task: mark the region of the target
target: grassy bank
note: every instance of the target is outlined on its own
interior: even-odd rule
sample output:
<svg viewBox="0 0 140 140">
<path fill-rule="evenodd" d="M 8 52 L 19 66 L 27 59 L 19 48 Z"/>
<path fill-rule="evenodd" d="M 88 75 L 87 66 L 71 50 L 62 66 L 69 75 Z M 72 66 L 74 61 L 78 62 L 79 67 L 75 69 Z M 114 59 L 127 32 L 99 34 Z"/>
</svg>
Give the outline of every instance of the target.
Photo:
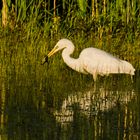
<svg viewBox="0 0 140 140">
<path fill-rule="evenodd" d="M 46 86 L 41 83 L 47 84 L 50 80 L 54 78 L 61 80 L 66 81 L 71 73 L 71 69 L 67 68 L 62 59 L 61 58 L 61 53 L 60 53 L 53 57 L 49 61 L 49 66 L 45 65 L 46 66 L 41 66 L 41 60 L 45 54 L 47 54 L 54 46 L 59 39 L 64 38 L 68 38 L 72 40 L 75 45 L 75 51 L 73 55 L 75 58 L 79 56 L 79 54 L 84 48 L 92 46 L 99 48 L 111 53 L 116 56 L 120 58 L 128 61 L 133 64 L 136 69 L 140 69 L 140 63 L 139 59 L 140 49 L 139 32 L 132 32 L 131 30 L 125 31 L 125 27 L 115 33 L 108 31 L 108 24 L 101 26 L 93 22 L 87 21 L 81 18 L 77 18 L 73 23 L 74 27 L 67 28 L 70 23 L 67 19 L 59 24 L 55 25 L 50 22 L 45 23 L 44 26 L 39 26 L 35 23 L 29 22 L 18 27 L 13 30 L 6 28 L 7 29 L 0 28 L 0 60 L 1 80 L 8 79 L 10 84 L 17 84 L 12 81 L 23 81 L 26 83 L 39 85 L 41 87 L 39 89 Z M 72 72 L 76 78 L 77 73 Z M 33 79 L 33 82 L 29 81 Z M 46 78 L 47 82 L 45 80 Z M 60 90 L 61 93 L 61 87 Z"/>
<path fill-rule="evenodd" d="M 112 1 L 112 2 L 105 0 L 102 2 L 92 0 L 92 1 L 77 0 L 77 1 L 64 1 L 62 2 L 58 0 L 50 1 L 37 0 L 29 2 L 25 0 L 13 3 L 8 0 L 3 0 L 3 5 L 0 19 L 2 24 L 0 27 L 0 38 L 1 56 L 2 62 L 5 57 L 5 53 L 7 54 L 6 59 L 9 54 L 13 57 L 19 55 L 19 59 L 23 59 L 21 52 L 26 52 L 27 58 L 29 62 L 33 63 L 37 63 L 41 59 L 42 55 L 46 54 L 54 45 L 60 38 L 68 38 L 72 40 L 75 44 L 76 48 L 75 56 L 78 56 L 78 52 L 87 47 L 91 46 L 99 48 L 107 51 L 123 59 L 130 61 L 136 68 L 140 67 L 140 62 L 138 57 L 140 53 L 140 40 L 139 42 L 140 34 L 140 2 L 137 0 L 133 0 L 131 1 L 127 0 L 123 2 L 120 0 Z"/>
<path fill-rule="evenodd" d="M 58 27 L 49 26 L 49 23 L 46 23 L 43 27 L 39 27 L 36 25 L 31 26 L 30 23 L 26 23 L 26 24 L 14 29 L 15 30 L 3 29 L 1 27 L 0 34 L 0 51 L 2 64 L 6 64 L 6 62 L 10 62 L 11 57 L 15 59 L 18 57 L 18 61 L 19 60 L 25 61 L 23 57 L 26 57 L 26 62 L 27 60 L 31 63 L 35 63 L 33 64 L 39 63 L 44 54 L 48 53 L 49 50 L 51 50 L 57 41 L 62 38 L 68 38 L 73 41 L 75 45 L 75 49 L 74 56 L 77 57 L 82 49 L 83 49 L 90 46 L 99 48 L 109 52 L 116 56 L 117 56 L 122 59 L 124 59 L 131 62 L 134 66 L 134 67 L 139 69 L 140 65 L 139 57 L 140 51 L 140 45 L 139 36 L 140 38 L 139 32 L 131 32 L 131 30 L 126 32 L 124 28 L 119 31 L 120 32 L 114 33 L 109 34 L 111 33 L 106 29 L 108 29 L 108 25 L 104 25 L 104 26 L 99 28 L 99 26 L 97 29 L 92 26 L 89 30 L 90 31 L 83 30 L 84 26 L 86 27 L 91 26 L 87 23 L 84 23 L 81 25 L 80 21 L 77 21 L 77 27 L 76 25 L 74 26 L 78 28 L 76 29 L 68 29 L 67 26 L 67 22 L 64 26 L 60 25 L 55 25 Z M 60 64 L 60 61 L 56 61 L 56 63 Z M 23 54 L 27 56 L 21 56 L 23 55 Z"/>
</svg>

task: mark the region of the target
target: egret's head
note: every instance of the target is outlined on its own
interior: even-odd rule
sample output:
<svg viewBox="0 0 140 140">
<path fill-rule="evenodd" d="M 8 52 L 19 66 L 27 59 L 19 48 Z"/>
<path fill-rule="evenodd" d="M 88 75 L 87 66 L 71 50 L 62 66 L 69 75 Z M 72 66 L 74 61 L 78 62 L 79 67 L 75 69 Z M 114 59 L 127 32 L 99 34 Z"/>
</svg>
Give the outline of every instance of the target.
<svg viewBox="0 0 140 140">
<path fill-rule="evenodd" d="M 48 57 L 52 56 L 52 55 L 61 50 L 69 46 L 73 45 L 71 41 L 67 39 L 63 39 L 59 40 L 53 49 L 49 52 Z"/>
<path fill-rule="evenodd" d="M 73 46 L 72 42 L 70 40 L 66 39 L 63 39 L 59 40 L 55 46 L 48 54 L 42 61 L 42 65 L 43 64 L 46 62 L 48 62 L 48 58 L 50 57 L 57 52 L 67 47 L 72 46 Z"/>
</svg>

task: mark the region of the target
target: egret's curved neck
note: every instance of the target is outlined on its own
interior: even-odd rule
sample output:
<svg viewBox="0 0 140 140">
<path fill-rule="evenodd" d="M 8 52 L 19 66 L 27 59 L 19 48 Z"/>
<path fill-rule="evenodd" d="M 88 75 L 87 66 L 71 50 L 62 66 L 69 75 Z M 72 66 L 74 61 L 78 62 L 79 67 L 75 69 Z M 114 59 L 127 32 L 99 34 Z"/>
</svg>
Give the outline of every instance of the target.
<svg viewBox="0 0 140 140">
<path fill-rule="evenodd" d="M 76 59 L 69 56 L 73 53 L 75 47 L 74 46 L 72 43 L 68 45 L 67 46 L 63 51 L 62 53 L 62 57 L 64 61 L 68 66 L 77 71 L 79 71 L 80 66 L 79 59 Z"/>
</svg>

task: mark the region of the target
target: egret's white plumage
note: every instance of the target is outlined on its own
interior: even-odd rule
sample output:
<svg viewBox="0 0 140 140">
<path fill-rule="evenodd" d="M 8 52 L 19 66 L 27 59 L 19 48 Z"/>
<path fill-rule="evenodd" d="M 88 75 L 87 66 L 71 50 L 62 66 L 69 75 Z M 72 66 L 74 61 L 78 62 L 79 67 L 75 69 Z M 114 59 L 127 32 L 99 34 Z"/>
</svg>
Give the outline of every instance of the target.
<svg viewBox="0 0 140 140">
<path fill-rule="evenodd" d="M 110 74 L 123 73 L 133 75 L 135 70 L 132 65 L 128 62 L 127 61 L 121 60 L 106 52 L 102 50 L 95 48 L 87 48 L 82 51 L 80 55 L 77 59 L 70 57 L 74 50 L 74 46 L 72 42 L 70 40 L 66 39 L 62 39 L 58 41 L 58 42 L 52 50 L 48 55 L 48 57 L 49 57 L 58 51 L 63 49 L 62 56 L 65 63 L 74 70 L 85 74 L 89 74 L 88 73 L 93 75 L 93 79 L 96 80 L 97 75 L 101 75 L 101 76 Z"/>
</svg>

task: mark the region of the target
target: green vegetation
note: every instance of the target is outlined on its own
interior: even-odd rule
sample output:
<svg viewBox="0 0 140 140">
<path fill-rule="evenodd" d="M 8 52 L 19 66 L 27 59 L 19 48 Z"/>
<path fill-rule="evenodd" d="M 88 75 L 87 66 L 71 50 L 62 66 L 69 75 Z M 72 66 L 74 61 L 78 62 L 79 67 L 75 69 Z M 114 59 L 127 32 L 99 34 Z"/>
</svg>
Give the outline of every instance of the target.
<svg viewBox="0 0 140 140">
<path fill-rule="evenodd" d="M 77 73 L 69 68 L 64 64 L 60 53 L 53 57 L 49 61 L 49 65 L 41 65 L 41 60 L 54 46 L 57 41 L 62 38 L 68 38 L 72 40 L 76 47 L 73 57 L 78 57 L 80 51 L 85 48 L 91 46 L 99 48 L 107 51 L 122 59 L 129 61 L 136 69 L 140 69 L 140 0 L 101 0 L 103 1 L 95 0 L 31 0 L 2 0 L 0 15 L 0 106 L 1 113 L 0 116 L 1 132 L 7 133 L 15 139 L 15 134 L 19 138 L 25 132 L 27 139 L 33 138 L 37 138 L 41 139 L 40 135 L 43 133 L 42 137 L 46 134 L 49 139 L 53 139 L 51 136 L 52 130 L 56 133 L 56 124 L 54 116 L 52 114 L 53 109 L 60 109 L 63 100 L 70 95 L 82 91 L 89 89 L 94 85 L 92 76 L 89 76 Z M 99 84 L 97 86 L 97 94 L 103 92 L 108 92 L 121 95 L 118 100 L 125 94 L 121 91 L 139 92 L 139 79 L 135 77 L 136 85 L 132 91 L 134 85 L 131 82 L 130 77 L 119 75 L 117 76 L 119 77 L 111 76 L 103 80 L 99 78 Z M 130 113 L 134 116 L 133 120 L 139 121 L 138 103 L 132 101 L 131 109 Z M 131 118 L 129 113 L 127 114 L 125 109 L 123 118 L 130 120 Z M 30 130 L 38 134 L 33 137 Z M 106 116 L 106 120 L 108 120 L 109 116 Z M 46 126 L 46 132 L 43 131 Z M 135 101 L 139 101 L 138 97 Z M 97 120 L 94 121 L 100 124 Z M 80 124 L 81 127 L 81 121 L 78 121 Z M 87 125 L 84 129 L 87 130 Z M 114 117 L 112 119 L 114 123 Z M 120 124 L 126 124 L 121 122 Z M 119 116 L 122 114 L 122 111 Z"/>
<path fill-rule="evenodd" d="M 24 0 L 20 1 L 3 0 L 3 5 L 1 13 L 1 21 L 0 34 L 1 50 L 11 53 L 11 49 L 16 49 L 21 50 L 18 48 L 33 50 L 35 55 L 39 55 L 40 56 L 47 52 L 46 50 L 50 50 L 53 46 L 59 39 L 63 37 L 68 38 L 72 40 L 76 46 L 76 52 L 80 51 L 82 48 L 91 46 L 100 48 L 119 56 L 121 58 L 130 61 L 137 69 L 140 62 L 138 58 L 140 51 L 140 40 L 139 42 L 140 34 L 140 2 L 137 0 L 127 0 L 123 1 L 119 0 L 111 1 L 105 0 L 101 2 L 94 0 L 89 1 L 81 0 L 74 1 L 70 0 L 69 1 L 63 0 L 64 1 L 56 0 L 53 1 L 49 0 L 48 1 L 42 0 L 28 1 Z"/>
</svg>

